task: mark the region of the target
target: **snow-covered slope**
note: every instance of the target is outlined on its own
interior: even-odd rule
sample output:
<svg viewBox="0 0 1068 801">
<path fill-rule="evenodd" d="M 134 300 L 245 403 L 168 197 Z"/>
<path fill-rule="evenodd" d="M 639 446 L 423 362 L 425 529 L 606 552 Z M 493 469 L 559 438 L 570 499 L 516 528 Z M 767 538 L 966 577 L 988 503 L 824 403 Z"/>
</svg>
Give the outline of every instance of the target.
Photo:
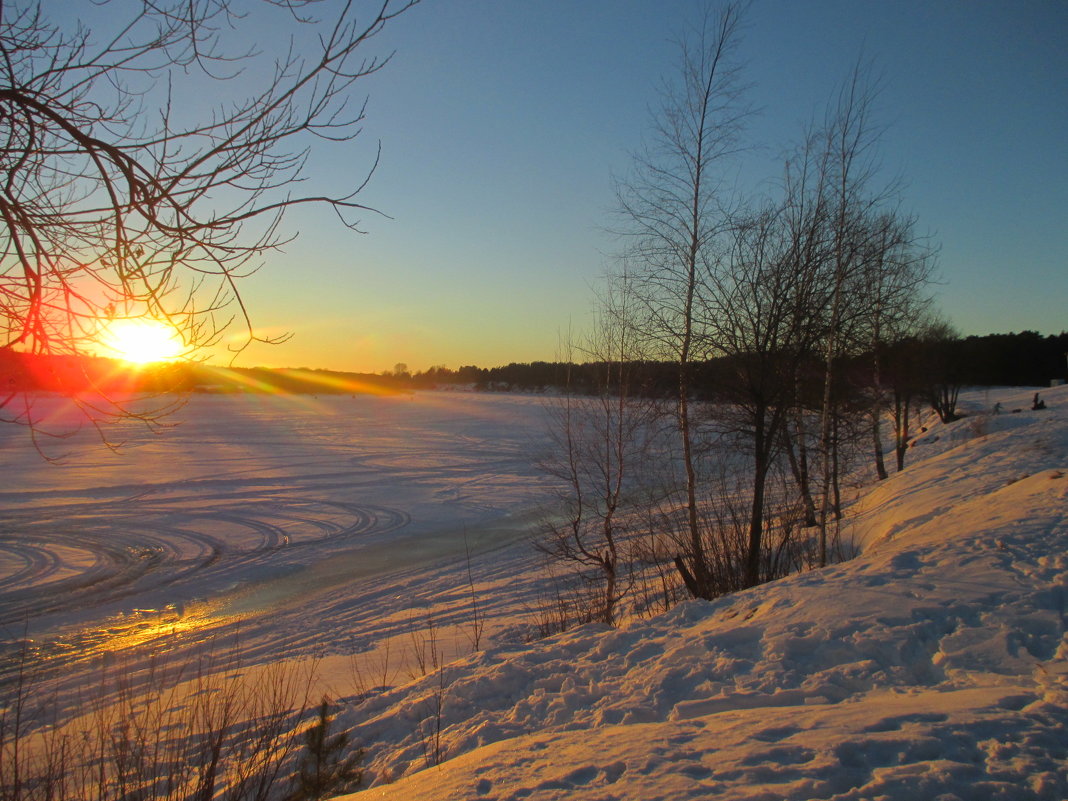
<svg viewBox="0 0 1068 801">
<path fill-rule="evenodd" d="M 1068 643 L 1065 638 L 1068 566 L 1068 387 L 1042 392 L 1049 409 L 1030 411 L 1031 392 L 972 395 L 973 410 L 1002 403 L 1002 415 L 974 414 L 949 426 L 933 426 L 914 444 L 907 469 L 879 485 L 863 498 L 851 532 L 864 549 L 856 559 L 709 603 L 690 601 L 659 617 L 612 630 L 590 625 L 529 646 L 496 646 L 417 682 L 381 693 L 341 718 L 366 746 L 374 785 L 354 799 L 640 799 L 644 801 L 690 799 L 1063 799 L 1068 797 Z"/>
</svg>

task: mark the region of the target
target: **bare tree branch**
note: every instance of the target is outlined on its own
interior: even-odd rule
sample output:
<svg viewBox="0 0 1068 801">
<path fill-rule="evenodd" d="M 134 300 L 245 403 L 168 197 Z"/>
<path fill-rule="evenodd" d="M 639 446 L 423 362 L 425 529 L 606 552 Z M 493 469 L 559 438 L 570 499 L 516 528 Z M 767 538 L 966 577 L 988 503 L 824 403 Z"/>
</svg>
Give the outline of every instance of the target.
<svg viewBox="0 0 1068 801">
<path fill-rule="evenodd" d="M 309 204 L 330 208 L 346 227 L 359 231 L 357 215 L 375 210 L 357 199 L 379 162 L 376 148 L 358 182 L 335 190 L 308 184 L 307 158 L 317 141 L 346 142 L 360 136 L 367 100 L 352 101 L 359 82 L 384 68 L 393 54 L 367 55 L 375 35 L 419 0 L 257 0 L 239 7 L 234 0 L 105 0 L 79 8 L 49 0 L 32 0 L 0 5 L 0 349 L 50 356 L 91 352 L 103 322 L 118 317 L 153 317 L 173 324 L 190 350 L 214 344 L 234 320 L 244 327 L 246 343 L 259 340 L 237 284 L 258 268 L 264 255 L 291 240 L 282 227 L 288 209 Z M 289 27 L 290 46 L 271 56 L 249 45 L 253 22 L 279 29 L 278 22 Z M 123 416 L 129 411 L 114 403 L 108 414 Z"/>
</svg>

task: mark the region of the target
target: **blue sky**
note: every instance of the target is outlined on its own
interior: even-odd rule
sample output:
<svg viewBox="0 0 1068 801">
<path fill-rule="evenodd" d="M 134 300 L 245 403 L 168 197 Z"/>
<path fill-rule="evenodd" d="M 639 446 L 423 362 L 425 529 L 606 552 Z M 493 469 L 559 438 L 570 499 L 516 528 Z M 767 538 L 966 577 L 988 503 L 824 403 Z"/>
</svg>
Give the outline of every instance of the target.
<svg viewBox="0 0 1068 801">
<path fill-rule="evenodd" d="M 256 323 L 268 332 L 289 331 L 295 336 L 282 346 L 252 348 L 239 363 L 379 371 L 403 361 L 413 368 L 553 359 L 568 328 L 581 329 L 592 305 L 592 288 L 610 267 L 613 242 L 604 232 L 613 208 L 613 175 L 624 175 L 648 130 L 659 84 L 673 76 L 677 48 L 672 41 L 700 9 L 700 3 L 673 0 L 425 0 L 375 40 L 380 50 L 397 49 L 392 64 L 362 85 L 370 100 L 362 138 L 313 155 L 309 174 L 325 184 L 357 180 L 381 141 L 382 161 L 362 199 L 391 217 L 365 216 L 366 236 L 352 236 L 327 215 L 302 212 L 290 221 L 303 235 L 242 286 Z M 798 138 L 803 122 L 817 115 L 860 56 L 871 60 L 882 81 L 876 114 L 887 127 L 880 145 L 885 174 L 903 179 L 903 205 L 940 247 L 938 296 L 945 312 L 964 334 L 1031 329 L 1054 334 L 1068 325 L 1068 2 L 753 0 L 740 48 L 752 104 L 761 109 L 748 130 L 753 146 L 738 174 L 747 192 L 779 176 L 778 154 Z"/>
</svg>

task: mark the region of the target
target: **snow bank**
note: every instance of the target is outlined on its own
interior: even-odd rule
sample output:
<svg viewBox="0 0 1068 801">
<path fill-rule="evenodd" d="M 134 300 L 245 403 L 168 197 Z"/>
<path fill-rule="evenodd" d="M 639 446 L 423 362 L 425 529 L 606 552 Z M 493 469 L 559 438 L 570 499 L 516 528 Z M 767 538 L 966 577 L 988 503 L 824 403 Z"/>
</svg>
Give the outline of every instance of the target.
<svg viewBox="0 0 1068 801">
<path fill-rule="evenodd" d="M 855 560 L 708 603 L 691 600 L 666 614 L 616 630 L 590 625 L 529 646 L 496 646 L 403 687 L 381 692 L 341 719 L 368 748 L 368 765 L 376 783 L 354 799 L 643 799 L 721 798 L 726 799 L 1062 799 L 1068 796 L 1068 644 L 1065 633 L 1068 592 L 1068 387 L 1042 391 L 1049 409 L 1030 412 L 1031 391 L 971 394 L 971 415 L 949 426 L 933 425 L 915 442 L 907 470 L 878 485 L 861 500 L 848 532 L 864 549 Z M 1000 400 L 1005 414 L 985 414 Z"/>
</svg>

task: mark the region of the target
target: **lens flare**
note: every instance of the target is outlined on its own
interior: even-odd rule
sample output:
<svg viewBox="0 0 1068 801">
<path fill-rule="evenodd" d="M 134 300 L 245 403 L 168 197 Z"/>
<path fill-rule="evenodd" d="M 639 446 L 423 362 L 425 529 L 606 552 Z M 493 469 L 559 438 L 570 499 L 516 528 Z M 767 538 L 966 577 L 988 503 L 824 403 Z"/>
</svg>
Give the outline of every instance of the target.
<svg viewBox="0 0 1068 801">
<path fill-rule="evenodd" d="M 99 338 L 100 345 L 105 349 L 107 355 L 136 364 L 144 364 L 171 360 L 181 356 L 185 348 L 178 331 L 171 325 L 154 319 L 141 318 L 112 321 L 106 324 Z"/>
</svg>

